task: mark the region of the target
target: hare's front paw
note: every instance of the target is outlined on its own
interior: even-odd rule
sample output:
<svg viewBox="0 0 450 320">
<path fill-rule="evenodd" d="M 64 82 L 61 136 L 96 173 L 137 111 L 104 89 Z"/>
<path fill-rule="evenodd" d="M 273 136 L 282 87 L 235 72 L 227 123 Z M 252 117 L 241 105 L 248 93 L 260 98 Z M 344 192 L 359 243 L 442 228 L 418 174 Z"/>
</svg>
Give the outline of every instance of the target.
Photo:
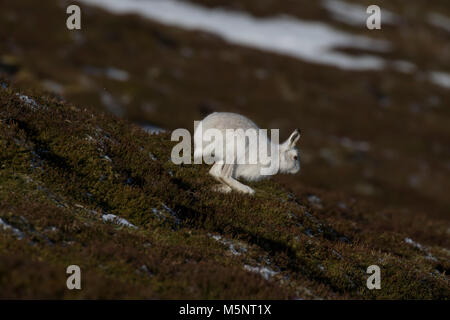
<svg viewBox="0 0 450 320">
<path fill-rule="evenodd" d="M 231 192 L 233 190 L 227 185 L 223 184 L 219 184 L 214 186 L 213 186 L 212 190 L 216 192 L 227 193 Z"/>
<path fill-rule="evenodd" d="M 253 189 L 247 186 L 243 186 L 242 189 L 238 190 L 241 192 L 247 194 L 253 195 L 256 192 Z"/>
</svg>

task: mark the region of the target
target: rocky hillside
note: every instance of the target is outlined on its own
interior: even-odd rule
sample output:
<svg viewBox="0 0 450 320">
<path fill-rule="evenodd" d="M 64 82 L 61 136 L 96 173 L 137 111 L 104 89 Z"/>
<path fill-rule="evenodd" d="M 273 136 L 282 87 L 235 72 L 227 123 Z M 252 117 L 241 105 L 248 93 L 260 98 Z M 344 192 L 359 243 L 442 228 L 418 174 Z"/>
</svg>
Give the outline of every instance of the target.
<svg viewBox="0 0 450 320">
<path fill-rule="evenodd" d="M 343 298 L 372 299 L 401 298 L 448 299 L 450 295 L 449 273 L 448 226 L 443 221 L 416 218 L 413 222 L 404 212 L 371 209 L 362 202 L 342 194 L 301 186 L 290 190 L 275 181 L 266 181 L 252 185 L 257 191 L 254 197 L 238 194 L 218 194 L 210 190 L 214 182 L 207 174 L 207 166 L 175 165 L 169 159 L 172 145 L 169 133 L 149 134 L 134 124 L 81 105 L 76 105 L 2 82 L 0 90 L 0 262 L 0 298 L 225 298 L 230 299 Z M 66 290 L 66 267 L 73 264 L 80 265 L 82 272 L 82 290 Z M 367 267 L 374 264 L 380 266 L 382 274 L 381 290 L 366 289 Z M 418 243 L 417 237 L 430 245 Z"/>
</svg>

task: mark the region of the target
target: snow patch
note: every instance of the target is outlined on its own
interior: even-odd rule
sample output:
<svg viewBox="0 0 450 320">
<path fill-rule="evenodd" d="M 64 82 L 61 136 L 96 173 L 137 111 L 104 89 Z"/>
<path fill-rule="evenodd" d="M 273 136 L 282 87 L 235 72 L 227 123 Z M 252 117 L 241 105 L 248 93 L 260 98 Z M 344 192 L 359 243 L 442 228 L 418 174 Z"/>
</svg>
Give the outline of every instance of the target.
<svg viewBox="0 0 450 320">
<path fill-rule="evenodd" d="M 260 274 L 265 280 L 270 280 L 270 278 L 278 274 L 280 272 L 277 272 L 267 267 L 256 267 L 258 266 L 253 267 L 248 265 L 244 265 L 244 269 L 251 272 Z"/>
<path fill-rule="evenodd" d="M 428 249 L 424 248 L 421 244 L 414 241 L 410 238 L 407 237 L 403 240 L 408 244 L 409 244 L 418 249 L 426 253 L 426 259 L 434 261 L 438 261 L 439 260 L 435 257 L 430 253 L 429 253 Z"/>
<path fill-rule="evenodd" d="M 418 243 L 417 243 L 410 238 L 409 239 L 408 237 L 404 239 L 405 242 L 421 250 L 423 249 L 422 245 Z"/>
<path fill-rule="evenodd" d="M 2 229 L 6 231 L 6 230 L 10 230 L 19 240 L 23 239 L 25 235 L 24 234 L 21 230 L 18 229 L 13 227 L 5 222 L 4 220 L 0 218 L 0 227 L 2 227 Z"/>
<path fill-rule="evenodd" d="M 162 204 L 162 206 L 164 210 L 160 210 L 156 208 L 152 208 L 152 213 L 159 219 L 165 221 L 168 217 L 166 213 L 166 211 L 170 215 L 175 224 L 175 227 L 179 227 L 182 225 L 181 221 L 178 217 L 174 211 L 164 204 Z"/>
<path fill-rule="evenodd" d="M 129 74 L 128 72 L 114 67 L 102 68 L 91 66 L 86 66 L 82 69 L 87 73 L 94 76 L 104 76 L 110 79 L 118 81 L 127 81 L 129 78 Z"/>
<path fill-rule="evenodd" d="M 417 69 L 416 65 L 408 61 L 401 60 L 397 60 L 393 62 L 392 63 L 393 67 L 398 71 L 404 73 L 412 73 L 417 70 Z"/>
<path fill-rule="evenodd" d="M 450 18 L 440 14 L 436 13 L 430 13 L 428 16 L 428 22 L 434 26 L 442 29 L 448 32 L 450 32 Z"/>
<path fill-rule="evenodd" d="M 174 211 L 164 204 L 162 204 L 163 208 L 168 212 L 169 212 L 169 213 L 175 221 L 176 225 L 179 226 L 181 225 L 181 221 L 178 217 Z"/>
<path fill-rule="evenodd" d="M 311 195 L 307 197 L 308 202 L 310 202 L 312 204 L 321 204 L 321 199 L 315 195 Z"/>
<path fill-rule="evenodd" d="M 146 132 L 152 135 L 155 134 L 164 133 L 165 131 L 165 130 L 159 127 L 149 124 L 140 125 L 142 126 L 140 127 Z"/>
<path fill-rule="evenodd" d="M 432 72 L 431 71 L 429 76 L 431 81 L 431 82 L 437 85 L 445 88 L 450 89 L 450 74 L 445 72 L 435 71 Z"/>
<path fill-rule="evenodd" d="M 115 68 L 111 67 L 106 69 L 105 74 L 108 78 L 119 81 L 126 81 L 129 79 L 129 75 L 128 72 Z"/>
<path fill-rule="evenodd" d="M 40 107 L 36 102 L 36 101 L 31 98 L 28 97 L 28 96 L 17 93 L 16 92 L 17 97 L 18 95 L 20 99 L 21 100 L 31 107 L 34 110 L 38 109 Z"/>
<path fill-rule="evenodd" d="M 356 4 L 343 1 L 339 0 L 323 0 L 322 3 L 323 7 L 329 11 L 332 15 L 335 20 L 354 26 L 366 26 L 366 22 L 369 15 L 367 12 L 367 7 Z M 381 18 L 383 23 L 390 24 L 395 24 L 398 20 L 397 16 L 390 12 L 385 9 L 381 9 Z"/>
<path fill-rule="evenodd" d="M 132 228 L 137 229 L 137 227 L 126 220 L 127 219 L 121 218 L 113 214 L 103 214 L 102 217 L 103 221 L 108 222 L 110 222 L 119 225 Z"/>
<path fill-rule="evenodd" d="M 228 240 L 219 235 L 210 235 L 212 234 L 208 235 L 215 240 L 228 247 L 232 254 L 235 255 L 241 255 L 241 254 L 246 252 L 247 250 L 246 248 L 242 247 L 241 247 L 237 249 L 231 240 Z"/>
<path fill-rule="evenodd" d="M 378 70 L 384 68 L 385 62 L 382 58 L 371 55 L 350 56 L 344 53 L 332 51 L 336 47 L 346 47 L 386 52 L 391 47 L 388 42 L 350 34 L 343 31 L 339 31 L 324 23 L 305 21 L 285 15 L 272 17 L 258 18 L 243 12 L 226 10 L 221 8 L 206 8 L 199 5 L 177 0 L 130 0 L 126 1 L 116 0 L 81 0 L 84 4 L 99 6 L 117 14 L 128 13 L 135 13 L 160 23 L 192 30 L 199 30 L 215 34 L 234 44 L 246 46 L 285 55 L 315 63 L 329 65 L 351 70 Z"/>
</svg>

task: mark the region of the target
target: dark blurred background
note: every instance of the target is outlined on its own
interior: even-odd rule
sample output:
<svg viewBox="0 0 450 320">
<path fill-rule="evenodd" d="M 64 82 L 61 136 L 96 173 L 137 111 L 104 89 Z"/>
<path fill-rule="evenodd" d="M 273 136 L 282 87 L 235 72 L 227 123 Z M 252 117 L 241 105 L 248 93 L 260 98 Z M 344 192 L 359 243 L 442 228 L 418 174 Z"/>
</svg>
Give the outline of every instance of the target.
<svg viewBox="0 0 450 320">
<path fill-rule="evenodd" d="M 73 104 L 101 109 L 134 122 L 152 132 L 161 128 L 168 130 L 181 127 L 193 130 L 193 122 L 214 111 L 232 111 L 247 115 L 263 128 L 280 128 L 283 140 L 295 128 L 302 128 L 302 171 L 300 175 L 276 178 L 297 193 L 306 187 L 343 194 L 348 198 L 356 197 L 377 209 L 401 208 L 413 219 L 418 216 L 449 222 L 450 215 L 450 2 L 446 0 L 375 1 L 237 0 L 192 0 L 188 2 L 157 0 L 87 0 L 79 2 L 50 0 L 2 0 L 0 4 L 0 73 L 24 91 L 44 90 Z M 371 4 L 378 4 L 382 10 L 382 30 L 367 30 L 365 9 Z M 68 30 L 66 7 L 74 2 L 81 7 L 81 30 Z"/>
</svg>

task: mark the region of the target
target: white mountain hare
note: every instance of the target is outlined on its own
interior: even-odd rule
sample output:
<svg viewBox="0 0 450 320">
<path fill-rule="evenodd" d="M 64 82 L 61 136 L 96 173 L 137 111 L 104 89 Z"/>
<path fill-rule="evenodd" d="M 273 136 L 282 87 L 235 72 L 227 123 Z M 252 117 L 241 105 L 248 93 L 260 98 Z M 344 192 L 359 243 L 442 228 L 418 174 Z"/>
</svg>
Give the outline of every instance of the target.
<svg viewBox="0 0 450 320">
<path fill-rule="evenodd" d="M 261 179 L 269 177 L 269 175 L 281 173 L 295 174 L 300 171 L 300 152 L 295 146 L 300 137 L 300 133 L 297 128 L 284 143 L 280 144 L 271 141 L 265 133 L 260 131 L 260 128 L 253 122 L 240 114 L 221 112 L 216 112 L 209 115 L 203 120 L 196 125 L 194 133 L 194 142 L 195 146 L 194 155 L 194 159 L 198 160 L 208 157 L 214 157 L 213 164 L 209 172 L 220 184 L 213 189 L 220 192 L 230 192 L 233 190 L 249 194 L 254 194 L 254 190 L 248 186 L 236 180 L 240 178 L 250 181 L 257 181 Z M 222 148 L 212 147 L 211 140 L 207 139 L 205 133 L 209 130 L 215 132 L 219 132 L 224 137 L 228 137 L 224 140 Z M 270 167 L 270 161 L 277 161 L 275 168 L 270 173 L 261 174 Z M 248 133 L 254 131 L 258 140 L 251 142 L 249 136 L 245 134 L 246 129 Z M 239 146 L 239 142 L 245 148 L 244 152 L 236 151 L 235 145 Z M 233 129 L 233 138 L 236 143 L 232 142 L 228 139 L 230 130 L 226 129 Z M 249 158 L 252 153 L 258 155 L 253 162 L 249 162 Z M 261 152 L 260 147 L 267 146 L 266 152 Z M 271 150 L 271 154 L 269 156 L 267 150 Z"/>
</svg>

